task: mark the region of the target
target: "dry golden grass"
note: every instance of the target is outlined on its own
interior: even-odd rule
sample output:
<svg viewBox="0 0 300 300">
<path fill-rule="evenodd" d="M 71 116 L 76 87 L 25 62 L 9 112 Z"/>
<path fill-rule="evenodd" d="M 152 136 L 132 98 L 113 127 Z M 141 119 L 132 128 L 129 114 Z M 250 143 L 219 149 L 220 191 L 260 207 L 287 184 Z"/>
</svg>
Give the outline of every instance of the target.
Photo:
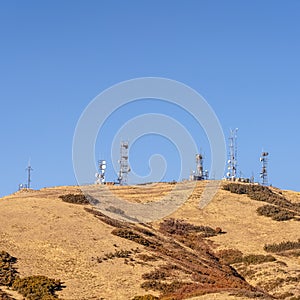
<svg viewBox="0 0 300 300">
<path fill-rule="evenodd" d="M 93 258 L 101 257 L 106 253 L 113 252 L 117 249 L 129 250 L 138 246 L 133 242 L 111 235 L 112 227 L 101 222 L 84 210 L 82 206 L 62 202 L 58 197 L 63 194 L 80 193 L 80 189 L 76 187 L 56 187 L 42 189 L 38 191 L 22 191 L 0 199 L 0 250 L 4 250 L 18 258 L 17 267 L 22 276 L 38 274 L 62 280 L 66 286 L 58 295 L 65 299 L 130 299 L 134 296 L 148 294 L 140 287 L 142 274 L 149 272 L 162 263 L 162 261 L 152 261 L 144 265 L 138 263 L 124 264 L 124 259 L 117 258 L 99 263 Z M 233 248 L 241 250 L 245 254 L 268 254 L 263 250 L 264 244 L 277 243 L 284 241 L 296 241 L 300 236 L 300 221 L 292 221 L 279 222 L 258 215 L 255 210 L 264 204 L 250 199 L 245 195 L 237 195 L 220 189 L 211 202 L 203 209 L 199 209 L 199 201 L 207 182 L 198 182 L 196 188 L 184 205 L 168 217 L 183 219 L 193 224 L 209 226 L 213 228 L 220 227 L 226 234 L 218 235 L 209 239 L 213 241 L 216 250 Z M 278 278 L 296 277 L 300 272 L 300 257 L 284 257 L 274 254 L 278 261 L 283 261 L 286 265 L 275 262 L 252 266 L 234 265 L 237 269 L 244 273 L 248 282 L 254 286 L 258 284 L 265 286 Z M 113 186 L 109 187 L 112 192 L 126 200 L 134 202 L 142 202 L 157 201 L 169 193 L 173 185 L 160 183 L 139 187 L 123 187 Z M 278 284 L 270 293 L 279 294 L 286 292 L 300 293 L 299 282 Z M 220 293 L 200 296 L 192 299 L 197 300 L 215 300 L 248 299 Z M 300 193 L 288 191 L 282 191 L 283 195 L 293 202 L 300 202 Z M 184 193 L 188 183 L 181 183 L 180 187 Z M 139 246 L 143 253 L 150 255 L 143 247 Z M 158 221 L 153 223 L 154 228 L 158 228 Z M 152 291 L 153 296 L 158 294 Z"/>
</svg>

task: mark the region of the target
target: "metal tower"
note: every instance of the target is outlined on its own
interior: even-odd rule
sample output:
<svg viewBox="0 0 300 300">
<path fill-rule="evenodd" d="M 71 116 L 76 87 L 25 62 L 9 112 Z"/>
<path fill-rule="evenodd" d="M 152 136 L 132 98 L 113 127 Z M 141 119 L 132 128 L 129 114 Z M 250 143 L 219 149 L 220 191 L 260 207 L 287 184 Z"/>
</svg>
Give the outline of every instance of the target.
<svg viewBox="0 0 300 300">
<path fill-rule="evenodd" d="M 98 184 L 104 184 L 105 182 L 105 173 L 107 165 L 106 160 L 99 160 L 98 163 L 99 173 L 96 173 L 95 176 L 97 178 L 95 183 Z"/>
<path fill-rule="evenodd" d="M 122 141 L 120 145 L 120 160 L 118 161 L 120 166 L 118 181 L 120 185 L 127 185 L 128 181 L 128 174 L 130 171 L 130 167 L 128 161 L 128 151 L 129 145 L 128 141 Z"/>
<path fill-rule="evenodd" d="M 203 163 L 203 155 L 201 154 L 196 154 L 196 171 L 193 171 L 191 175 L 191 180 L 207 180 L 208 178 L 208 171 L 206 170 L 204 170 Z"/>
<path fill-rule="evenodd" d="M 260 162 L 262 163 L 262 169 L 260 174 L 261 182 L 262 180 L 262 185 L 267 186 L 268 184 L 268 174 L 267 170 L 268 160 L 269 153 L 263 151 L 260 158 Z"/>
<path fill-rule="evenodd" d="M 237 134 L 238 128 L 233 129 L 235 130 L 230 130 L 229 145 L 229 154 L 228 167 L 228 171 L 226 175 L 227 179 L 234 181 L 236 180 L 237 174 Z"/>
<path fill-rule="evenodd" d="M 31 173 L 33 170 L 30 164 L 30 162 L 29 160 L 28 167 L 26 169 L 28 175 L 27 178 L 27 188 L 30 189 L 31 177 Z"/>
<path fill-rule="evenodd" d="M 203 158 L 202 154 L 196 154 L 196 173 L 195 175 L 200 178 L 198 179 L 201 180 L 203 179 L 204 172 L 203 171 Z"/>
</svg>

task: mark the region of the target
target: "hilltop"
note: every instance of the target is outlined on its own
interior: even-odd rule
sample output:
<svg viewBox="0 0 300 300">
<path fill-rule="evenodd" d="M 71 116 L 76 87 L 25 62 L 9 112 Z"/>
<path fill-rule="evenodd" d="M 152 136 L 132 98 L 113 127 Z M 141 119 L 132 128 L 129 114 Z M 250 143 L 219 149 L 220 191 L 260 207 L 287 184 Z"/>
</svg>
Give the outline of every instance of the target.
<svg viewBox="0 0 300 300">
<path fill-rule="evenodd" d="M 62 289 L 56 293 L 61 299 L 131 299 L 135 297 L 149 294 L 166 299 L 260 299 L 300 299 L 300 233 L 300 193 L 272 188 L 247 190 L 247 184 L 236 185 L 234 189 L 224 190 L 228 182 L 223 182 L 217 193 L 209 204 L 203 209 L 199 209 L 199 200 L 207 182 L 197 182 L 196 189 L 183 206 L 163 220 L 145 224 L 134 224 L 118 221 L 104 215 L 89 204 L 74 204 L 63 201 L 64 196 L 79 200 L 73 195 L 81 195 L 80 189 L 75 186 L 69 186 L 46 188 L 36 191 L 24 190 L 0 199 L 0 250 L 7 252 L 18 260 L 14 263 L 20 277 L 42 275 L 62 281 Z M 172 184 L 160 183 L 146 187 L 130 186 L 122 187 L 114 186 L 110 189 L 119 196 L 131 202 L 144 202 L 155 201 L 172 190 Z M 18 300 L 23 298 L 14 292 L 11 297 Z M 182 191 L 189 183 L 180 183 Z M 10 292 L 6 287 L 1 289 Z"/>
</svg>

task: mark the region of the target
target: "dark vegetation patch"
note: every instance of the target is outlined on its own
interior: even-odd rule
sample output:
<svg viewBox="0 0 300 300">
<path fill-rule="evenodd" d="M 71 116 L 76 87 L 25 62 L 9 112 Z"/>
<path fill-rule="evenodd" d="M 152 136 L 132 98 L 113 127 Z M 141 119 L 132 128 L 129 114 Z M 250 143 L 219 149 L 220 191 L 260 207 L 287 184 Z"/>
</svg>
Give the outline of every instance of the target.
<svg viewBox="0 0 300 300">
<path fill-rule="evenodd" d="M 161 223 L 159 228 L 161 232 L 176 235 L 186 235 L 192 233 L 198 233 L 203 237 L 209 237 L 216 236 L 217 234 L 222 232 L 223 231 L 219 228 L 216 230 L 208 226 L 197 226 L 184 221 L 185 220 L 180 220 L 171 218 L 165 220 Z"/>
<path fill-rule="evenodd" d="M 154 258 L 164 261 L 164 265 L 158 267 L 142 276 L 144 281 L 140 286 L 146 290 L 160 291 L 160 295 L 159 299 L 171 299 L 176 300 L 189 298 L 193 296 L 202 295 L 207 293 L 228 291 L 257 292 L 256 288 L 250 285 L 239 275 L 235 269 L 230 266 L 223 263 L 213 252 L 210 241 L 203 237 L 215 235 L 222 232 L 220 228 L 217 230 L 207 226 L 197 226 L 182 220 L 169 219 L 160 223 L 158 232 L 148 224 L 135 224 L 113 220 L 95 209 L 85 208 L 86 211 L 92 213 L 96 218 L 113 227 L 112 234 L 131 241 L 143 246 L 148 253 L 143 257 L 146 261 L 150 261 Z M 136 254 L 135 259 L 140 255 L 145 254 Z"/>
<path fill-rule="evenodd" d="M 276 253 L 290 250 L 299 249 L 300 249 L 300 239 L 297 239 L 299 240 L 295 242 L 291 241 L 282 242 L 277 244 L 275 243 L 271 244 L 267 244 L 264 246 L 264 250 L 268 252 Z"/>
<path fill-rule="evenodd" d="M 47 300 L 58 299 L 54 293 L 62 288 L 61 282 L 58 280 L 50 279 L 44 276 L 31 276 L 23 278 L 20 278 L 16 269 L 13 265 L 16 263 L 17 259 L 4 251 L 0 251 L 0 285 L 8 286 L 11 287 L 22 295 L 28 300 Z M 13 299 L 8 296 L 2 291 L 0 291 L 1 299 Z"/>
<path fill-rule="evenodd" d="M 270 217 L 274 220 L 279 221 L 284 221 L 294 219 L 299 221 L 300 215 L 300 207 L 299 203 L 293 203 L 284 197 L 281 193 L 277 193 L 273 191 L 268 187 L 259 185 L 249 184 L 230 183 L 223 186 L 223 189 L 237 194 L 245 194 L 253 200 L 266 202 L 272 205 L 265 205 L 257 209 L 258 214 L 263 216 Z"/>
<path fill-rule="evenodd" d="M 236 249 L 226 249 L 224 250 L 220 250 L 216 252 L 216 256 L 220 259 L 222 263 L 229 265 L 239 263 L 243 263 L 246 265 L 251 265 L 260 264 L 268 262 L 273 262 L 277 260 L 271 255 L 262 255 L 254 254 L 246 255 L 244 256 L 242 252 Z"/>
<path fill-rule="evenodd" d="M 242 262 L 247 265 L 258 264 L 260 264 L 268 262 L 272 262 L 276 261 L 275 257 L 274 257 L 271 255 L 261 255 L 251 254 L 243 257 Z"/>
<path fill-rule="evenodd" d="M 4 251 L 1 251 L 0 254 L 0 285 L 11 286 L 17 275 L 17 271 L 14 265 L 16 262 L 17 261 L 15 257 L 13 257 L 8 253 Z"/>
<path fill-rule="evenodd" d="M 168 277 L 168 273 L 165 270 L 161 269 L 156 269 L 148 273 L 143 274 L 142 277 L 145 280 L 164 280 Z"/>
<path fill-rule="evenodd" d="M 227 265 L 229 265 L 237 263 L 241 263 L 243 258 L 243 254 L 240 250 L 234 249 L 225 249 L 223 250 L 218 250 L 220 251 L 216 252 L 216 256 L 221 260 L 221 262 Z"/>
<path fill-rule="evenodd" d="M 138 253 L 140 253 L 140 249 L 138 248 L 134 249 L 128 250 L 121 249 L 119 250 L 115 249 L 115 252 L 110 252 L 103 255 L 105 256 L 93 258 L 99 263 L 101 263 L 108 260 L 112 260 L 116 258 L 122 258 L 126 259 L 128 258 L 132 258 L 132 256 Z"/>
<path fill-rule="evenodd" d="M 29 300 L 47 300 L 58 299 L 54 292 L 61 290 L 62 286 L 61 282 L 58 280 L 51 279 L 45 276 L 31 276 L 23 278 L 16 278 L 12 285 L 13 289 L 17 291 Z"/>
<path fill-rule="evenodd" d="M 121 228 L 126 225 L 125 223 L 118 220 L 113 219 L 105 215 L 98 210 L 97 210 L 93 208 L 89 208 L 85 207 L 84 210 L 92 214 L 97 218 L 103 222 L 113 227 L 117 228 Z"/>
<path fill-rule="evenodd" d="M 293 212 L 273 205 L 265 205 L 263 206 L 258 208 L 257 211 L 258 214 L 264 216 L 270 217 L 274 220 L 279 221 L 284 221 L 292 219 L 296 216 L 296 213 Z"/>
<path fill-rule="evenodd" d="M 132 241 L 144 246 L 154 248 L 160 245 L 159 243 L 154 243 L 143 236 L 135 230 L 130 229 L 126 228 L 117 228 L 112 231 L 112 234 Z"/>
<path fill-rule="evenodd" d="M 58 197 L 61 199 L 62 199 L 62 201 L 69 203 L 85 205 L 90 204 L 96 205 L 99 201 L 91 196 L 82 194 L 65 194 L 67 195 L 62 195 Z"/>
<path fill-rule="evenodd" d="M 137 258 L 145 262 L 150 262 L 157 261 L 159 258 L 155 256 L 142 253 L 142 254 L 137 255 Z"/>
</svg>

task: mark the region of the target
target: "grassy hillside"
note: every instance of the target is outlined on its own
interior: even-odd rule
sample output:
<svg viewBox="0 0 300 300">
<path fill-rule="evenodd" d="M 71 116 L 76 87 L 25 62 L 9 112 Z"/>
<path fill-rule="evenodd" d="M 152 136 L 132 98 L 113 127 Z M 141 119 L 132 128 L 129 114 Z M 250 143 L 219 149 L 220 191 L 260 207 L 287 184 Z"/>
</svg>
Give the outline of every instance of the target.
<svg viewBox="0 0 300 300">
<path fill-rule="evenodd" d="M 0 249 L 17 258 L 15 265 L 21 279 L 37 274 L 62 281 L 62 290 L 54 292 L 60 299 L 132 299 L 137 296 L 151 295 L 165 299 L 251 299 L 270 299 L 274 297 L 281 299 L 300 299 L 300 248 L 298 244 L 300 224 L 298 217 L 300 193 L 273 189 L 260 191 L 266 197 L 256 198 L 249 192 L 237 193 L 225 190 L 221 187 L 211 202 L 203 209 L 199 209 L 199 200 L 206 184 L 199 181 L 196 188 L 185 204 L 165 219 L 142 225 L 116 221 L 98 212 L 89 204 L 85 204 L 81 196 L 75 196 L 77 205 L 72 203 L 72 195 L 81 194 L 79 187 L 62 187 L 48 188 L 37 191 L 22 191 L 0 199 Z M 155 201 L 170 191 L 172 187 L 168 184 L 161 183 L 152 185 L 148 188 L 111 186 L 111 191 L 131 202 L 144 202 Z M 279 221 L 267 215 L 282 209 L 294 214 L 289 220 Z M 267 214 L 259 214 L 259 209 L 265 205 L 273 206 L 262 210 L 267 210 Z M 181 190 L 187 189 L 187 184 L 182 183 Z M 4 291 L 10 291 L 6 288 L 0 287 Z M 274 198 L 278 202 L 268 201 Z M 12 297 L 17 300 L 15 292 Z"/>
</svg>

